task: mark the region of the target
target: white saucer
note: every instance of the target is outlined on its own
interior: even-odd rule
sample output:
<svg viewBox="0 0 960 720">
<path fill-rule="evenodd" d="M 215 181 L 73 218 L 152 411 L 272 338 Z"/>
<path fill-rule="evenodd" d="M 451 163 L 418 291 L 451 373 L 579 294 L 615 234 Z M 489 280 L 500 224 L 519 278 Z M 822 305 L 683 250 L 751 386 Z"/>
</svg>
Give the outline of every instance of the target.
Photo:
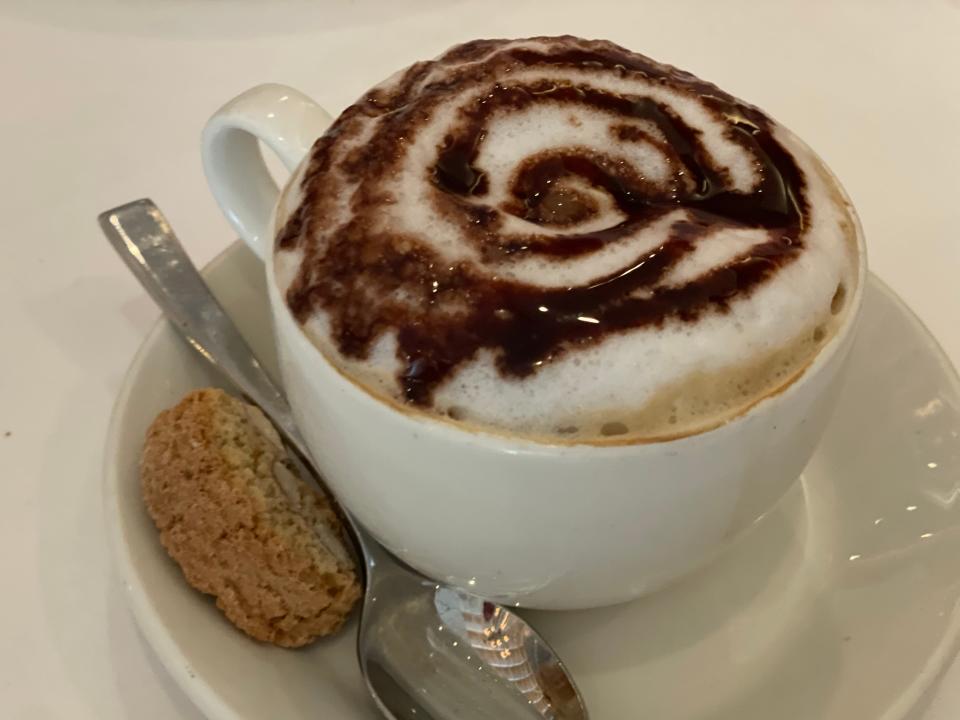
<svg viewBox="0 0 960 720">
<path fill-rule="evenodd" d="M 836 415 L 801 484 L 714 565 L 667 590 L 628 605 L 577 613 L 529 613 L 536 625 L 562 655 L 586 697 L 593 720 L 895 720 L 911 712 L 954 654 L 960 621 L 960 513 L 960 380 L 928 332 L 891 291 L 873 277 L 867 292 L 862 325 Z M 257 645 L 230 626 L 208 599 L 190 589 L 164 552 L 140 499 L 136 464 L 144 432 L 154 415 L 192 388 L 218 383 L 163 321 L 153 329 L 131 365 L 111 423 L 105 458 L 105 508 L 121 573 L 140 627 L 168 670 L 200 708 L 213 720 L 379 718 L 367 699 L 353 656 L 355 620 L 337 637 L 299 652 Z M 274 362 L 261 267 L 246 249 L 236 244 L 211 264 L 206 277 L 268 367 Z"/>
</svg>

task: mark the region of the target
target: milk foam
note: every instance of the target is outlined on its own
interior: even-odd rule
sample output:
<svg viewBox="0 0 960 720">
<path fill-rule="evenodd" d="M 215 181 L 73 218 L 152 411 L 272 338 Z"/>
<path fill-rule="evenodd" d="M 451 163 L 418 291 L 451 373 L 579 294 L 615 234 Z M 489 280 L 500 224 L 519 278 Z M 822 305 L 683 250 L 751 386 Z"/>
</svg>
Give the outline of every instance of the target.
<svg viewBox="0 0 960 720">
<path fill-rule="evenodd" d="M 790 132 L 771 121 L 770 134 L 790 153 L 804 177 L 806 206 L 801 253 L 748 294 L 734 297 L 726 308 L 701 312 L 693 322 L 674 318 L 610 335 L 581 347 L 565 347 L 522 378 L 504 373 L 498 366 L 496 348 L 481 347 L 436 387 L 424 411 L 490 430 L 556 440 L 593 441 L 666 437 L 713 427 L 789 383 L 808 365 L 841 324 L 846 309 L 830 310 L 839 287 L 849 296 L 856 282 L 859 260 L 851 212 L 831 176 L 813 152 Z M 414 138 L 396 139 L 400 160 L 379 181 L 380 203 L 365 221 L 365 232 L 423 241 L 449 268 L 465 266 L 494 277 L 540 288 L 583 287 L 619 272 L 640 255 L 657 251 L 674 223 L 688 216 L 682 206 L 590 253 L 568 259 L 536 254 L 486 257 L 484 245 L 465 240 L 463 219 L 439 209 L 436 185 L 429 180 L 437 154 L 463 108 L 473 107 L 494 82 L 580 84 L 618 95 L 648 97 L 665 106 L 695 130 L 732 189 L 749 193 L 758 182 L 756 161 L 730 135 L 728 126 L 684 86 L 603 70 L 562 67 L 520 69 L 482 83 L 433 108 Z M 497 209 L 510 202 L 510 185 L 521 160 L 569 146 L 628 167 L 658 188 L 675 178 L 664 135 L 652 123 L 632 122 L 648 139 L 629 143 L 618 140 L 611 128 L 625 121 L 609 114 L 549 102 L 492 116 L 474 162 L 490 184 L 481 204 Z M 308 336 L 338 368 L 380 397 L 406 403 L 398 377 L 404 368 L 395 327 L 377 335 L 364 358 L 345 354 L 335 339 L 329 312 L 316 307 L 302 323 Z M 329 147 L 329 187 L 339 189 L 321 199 L 323 219 L 312 231 L 313 252 L 324 253 L 353 215 L 357 181 L 339 166 L 380 131 L 386 117 L 357 114 L 342 120 L 341 137 Z M 732 261 L 764 239 L 767 229 L 720 224 L 644 293 L 680 285 Z M 562 239 L 568 232 L 588 233 L 623 223 L 624 213 L 599 189 L 583 188 L 584 195 L 596 194 L 597 212 L 575 228 L 540 225 L 502 211 L 496 233 Z M 309 269 L 309 245 L 302 241 L 275 253 L 275 276 L 284 293 Z M 512 48 L 522 47 L 554 52 L 583 42 L 569 39 L 508 42 L 465 64 L 478 67 Z M 449 79 L 466 65 L 441 60 L 406 91 L 414 104 L 422 88 Z M 305 200 L 300 187 L 312 164 L 303 164 L 277 212 L 280 228 Z M 471 298 L 454 295 L 430 308 L 432 314 L 468 318 Z M 401 285 L 388 293 L 393 306 L 421 312 L 422 296 Z M 405 70 L 374 89 L 373 96 L 392 94 L 411 78 Z M 352 303 L 386 303 L 381 288 L 351 294 Z"/>
</svg>

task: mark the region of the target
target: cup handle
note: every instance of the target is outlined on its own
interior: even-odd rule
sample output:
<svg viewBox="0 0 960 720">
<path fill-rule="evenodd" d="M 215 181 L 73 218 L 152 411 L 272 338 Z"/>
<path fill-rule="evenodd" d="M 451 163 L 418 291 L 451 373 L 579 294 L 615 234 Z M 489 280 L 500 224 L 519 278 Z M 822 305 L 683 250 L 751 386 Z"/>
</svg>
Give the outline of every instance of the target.
<svg viewBox="0 0 960 720">
<path fill-rule="evenodd" d="M 277 84 L 264 84 L 252 88 L 226 103 L 208 121 L 202 133 L 201 150 L 204 170 L 212 193 L 233 228 L 252 250 L 263 260 L 270 251 L 273 233 L 269 227 L 273 210 L 279 198 L 279 189 L 266 167 L 258 143 L 258 139 L 271 149 L 291 172 L 296 169 L 315 141 L 332 122 L 331 116 L 311 99 L 293 88 Z"/>
</svg>

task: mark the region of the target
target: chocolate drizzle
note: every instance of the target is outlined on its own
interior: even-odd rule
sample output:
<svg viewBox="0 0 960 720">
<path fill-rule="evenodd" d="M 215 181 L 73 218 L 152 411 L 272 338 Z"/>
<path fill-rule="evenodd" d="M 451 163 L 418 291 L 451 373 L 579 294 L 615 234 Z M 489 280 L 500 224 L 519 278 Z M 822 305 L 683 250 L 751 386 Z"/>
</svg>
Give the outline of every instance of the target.
<svg viewBox="0 0 960 720">
<path fill-rule="evenodd" d="M 736 298 L 749 294 L 802 252 L 806 207 L 804 177 L 790 153 L 772 135 L 770 122 L 761 112 L 692 76 L 607 43 L 563 38 L 552 40 L 553 52 L 486 40 L 456 48 L 436 61 L 414 65 L 392 88 L 378 90 L 346 111 L 316 146 L 303 184 L 304 200 L 277 238 L 280 250 L 302 248 L 305 256 L 286 300 L 301 323 L 320 308 L 330 316 L 333 341 L 343 356 L 365 358 L 383 333 L 395 332 L 402 369 L 398 382 L 406 400 L 429 406 L 436 388 L 481 350 L 491 351 L 501 374 L 523 378 L 558 356 L 612 335 L 673 320 L 691 323 L 706 312 L 725 312 Z M 509 200 L 496 208 L 488 202 L 492 182 L 476 161 L 490 125 L 500 114 L 520 112 L 541 102 L 606 116 L 617 143 L 650 143 L 667 159 L 673 175 L 667 183 L 654 183 L 616 157 L 584 147 L 559 147 L 519 161 L 508 184 Z M 380 183 L 397 170 L 432 111 L 477 86 L 489 90 L 461 107 L 423 181 L 433 184 L 433 210 L 462 227 L 463 242 L 472 244 L 483 261 L 450 263 L 424 239 L 380 224 L 378 214 L 394 200 Z M 628 265 L 585 286 L 550 289 L 498 277 L 483 265 L 539 256 L 548 262 L 574 262 L 613 243 L 623 242 L 670 213 L 677 213 L 660 247 L 637 255 Z M 708 154 L 699 132 L 668 105 L 642 94 L 617 94 L 591 86 L 581 71 L 625 77 L 635 74 L 696 98 L 755 165 L 758 181 L 750 193 L 734 189 L 725 169 Z M 677 285 L 662 284 L 666 274 L 722 227 L 764 230 L 765 237 L 733 260 Z M 597 194 L 608 198 L 623 219 L 604 229 L 578 233 L 577 226 L 597 215 Z M 326 226 L 336 192 L 343 192 L 344 180 L 354 184 L 349 219 L 336 227 Z M 373 116 L 378 124 L 372 137 L 337 161 L 337 145 L 356 137 Z M 512 69 L 551 68 L 550 80 L 510 83 Z M 501 227 L 507 214 L 527 221 L 529 233 L 503 233 Z M 569 82 L 556 80 L 556 69 L 574 67 Z"/>
</svg>

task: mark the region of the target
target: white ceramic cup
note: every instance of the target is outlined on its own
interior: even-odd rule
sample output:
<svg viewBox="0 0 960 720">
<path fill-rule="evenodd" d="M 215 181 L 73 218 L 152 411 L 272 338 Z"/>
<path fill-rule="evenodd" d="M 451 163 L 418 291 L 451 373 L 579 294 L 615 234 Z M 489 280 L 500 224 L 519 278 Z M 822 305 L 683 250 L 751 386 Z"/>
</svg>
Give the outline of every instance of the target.
<svg viewBox="0 0 960 720">
<path fill-rule="evenodd" d="M 277 154 L 299 183 L 301 162 L 331 117 L 304 94 L 278 84 L 255 87 L 226 104 L 211 118 L 202 135 L 203 162 L 212 192 L 236 231 L 264 261 L 283 383 L 297 422 L 321 472 L 340 499 L 387 548 L 424 574 L 507 603 L 553 609 L 585 608 L 624 601 L 651 591 L 705 563 L 736 535 L 772 507 L 799 476 L 812 453 L 832 409 L 861 304 L 866 270 L 862 233 L 857 225 L 861 263 L 843 324 L 797 381 L 716 429 L 668 441 L 618 445 L 552 445 L 471 430 L 381 401 L 338 371 L 300 329 L 276 286 L 272 270 L 275 211 L 280 194 L 259 153 L 258 139 Z"/>
</svg>

